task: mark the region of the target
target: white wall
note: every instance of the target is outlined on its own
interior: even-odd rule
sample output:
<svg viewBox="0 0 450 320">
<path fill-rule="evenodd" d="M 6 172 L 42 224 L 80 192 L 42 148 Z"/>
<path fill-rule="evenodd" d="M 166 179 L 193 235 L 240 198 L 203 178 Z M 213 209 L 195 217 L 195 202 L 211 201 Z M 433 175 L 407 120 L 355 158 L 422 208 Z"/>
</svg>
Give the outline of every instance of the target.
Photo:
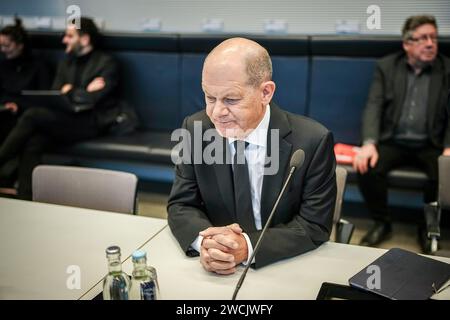
<svg viewBox="0 0 450 320">
<path fill-rule="evenodd" d="M 161 18 L 163 32 L 202 32 L 202 20 L 206 18 L 214 18 L 223 19 L 224 25 L 224 32 L 237 32 L 264 33 L 264 21 L 268 19 L 281 19 L 287 23 L 287 30 L 289 34 L 331 34 L 335 33 L 336 20 L 343 19 L 360 21 L 360 33 L 373 34 L 400 34 L 401 27 L 406 17 L 415 14 L 427 13 L 435 15 L 438 21 L 441 34 L 450 35 L 450 0 L 315 0 L 311 1 L 299 0 L 136 0 L 0 0 L 0 15 L 7 16 L 16 13 L 27 16 L 64 16 L 66 7 L 73 4 L 80 5 L 82 14 L 97 17 L 104 19 L 106 29 L 113 31 L 140 31 L 140 23 L 147 18 Z M 373 4 L 378 5 L 381 9 L 381 30 L 370 30 L 366 28 L 367 7 Z"/>
</svg>

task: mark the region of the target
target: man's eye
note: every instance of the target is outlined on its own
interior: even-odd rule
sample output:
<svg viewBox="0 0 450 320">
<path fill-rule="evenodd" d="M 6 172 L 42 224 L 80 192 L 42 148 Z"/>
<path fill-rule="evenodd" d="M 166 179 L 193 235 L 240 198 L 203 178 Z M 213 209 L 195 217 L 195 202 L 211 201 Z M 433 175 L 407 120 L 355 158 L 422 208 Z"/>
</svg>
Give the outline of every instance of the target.
<svg viewBox="0 0 450 320">
<path fill-rule="evenodd" d="M 212 97 L 207 97 L 207 101 L 211 103 L 215 102 L 216 99 Z"/>
<path fill-rule="evenodd" d="M 225 102 L 228 104 L 232 104 L 231 105 L 235 104 L 239 102 L 239 99 L 231 99 L 227 98 L 226 100 L 225 98 Z"/>
</svg>

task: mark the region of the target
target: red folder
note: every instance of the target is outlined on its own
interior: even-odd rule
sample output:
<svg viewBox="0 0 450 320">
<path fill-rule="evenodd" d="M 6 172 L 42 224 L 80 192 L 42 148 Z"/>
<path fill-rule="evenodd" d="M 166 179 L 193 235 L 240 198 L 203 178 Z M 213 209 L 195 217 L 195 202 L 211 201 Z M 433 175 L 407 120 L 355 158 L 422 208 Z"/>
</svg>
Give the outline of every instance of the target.
<svg viewBox="0 0 450 320">
<path fill-rule="evenodd" d="M 336 160 L 338 164 L 353 164 L 354 159 L 356 155 L 359 151 L 360 147 L 352 145 L 351 145 L 339 143 L 335 144 L 334 149 Z"/>
</svg>

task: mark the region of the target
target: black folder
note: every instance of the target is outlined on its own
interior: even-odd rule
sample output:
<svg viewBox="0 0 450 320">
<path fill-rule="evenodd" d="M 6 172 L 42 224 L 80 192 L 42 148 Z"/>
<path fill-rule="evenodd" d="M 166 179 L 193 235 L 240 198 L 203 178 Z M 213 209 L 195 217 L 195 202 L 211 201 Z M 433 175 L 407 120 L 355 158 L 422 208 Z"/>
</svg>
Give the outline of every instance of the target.
<svg viewBox="0 0 450 320">
<path fill-rule="evenodd" d="M 354 287 L 369 291 L 387 298 L 397 300 L 424 300 L 429 298 L 439 290 L 450 278 L 450 264 L 426 257 L 404 250 L 397 248 L 393 248 L 384 254 L 354 276 L 349 279 L 349 284 Z M 375 281 L 378 274 L 380 282 Z"/>
</svg>

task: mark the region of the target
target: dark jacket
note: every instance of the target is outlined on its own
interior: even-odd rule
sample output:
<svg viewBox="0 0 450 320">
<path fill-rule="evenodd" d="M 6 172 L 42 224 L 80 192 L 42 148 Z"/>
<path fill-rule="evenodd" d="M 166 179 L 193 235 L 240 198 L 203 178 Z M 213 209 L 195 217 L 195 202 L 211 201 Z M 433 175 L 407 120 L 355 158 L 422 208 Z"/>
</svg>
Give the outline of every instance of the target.
<svg viewBox="0 0 450 320">
<path fill-rule="evenodd" d="M 70 84 L 74 85 L 78 76 L 79 80 L 79 85 L 73 88 L 69 95 L 70 99 L 81 100 L 85 104 L 91 104 L 95 107 L 89 112 L 93 112 L 99 128 L 105 128 L 115 121 L 118 111 L 117 107 L 118 103 L 117 95 L 119 80 L 118 66 L 115 60 L 109 55 L 98 50 L 95 50 L 90 53 L 82 74 L 77 74 L 75 58 L 69 56 L 60 62 L 52 88 L 59 91 L 65 84 Z M 103 77 L 105 81 L 105 87 L 101 90 L 90 93 L 86 91 L 88 84 L 97 77 Z"/>
<path fill-rule="evenodd" d="M 305 160 L 302 166 L 295 172 L 290 185 L 280 202 L 276 212 L 255 259 L 255 267 L 258 268 L 281 259 L 295 256 L 314 249 L 329 239 L 336 197 L 335 160 L 333 149 L 333 138 L 331 132 L 313 120 L 286 112 L 271 104 L 271 113 L 268 136 L 271 129 L 279 129 L 279 168 L 277 174 L 264 176 L 261 198 L 261 221 L 265 224 L 289 170 L 289 162 L 293 152 L 300 148 L 305 151 Z M 176 166 L 175 179 L 168 202 L 168 223 L 183 250 L 188 254 L 192 243 L 201 231 L 211 226 L 222 226 L 237 222 L 235 218 L 233 184 L 230 164 L 189 164 L 183 163 Z M 194 121 L 202 121 L 202 131 L 214 128 L 205 111 L 201 111 L 185 119 L 182 127 L 189 131 L 194 142 Z M 261 231 L 247 233 L 254 248 Z M 207 147 L 208 143 L 203 141 L 201 152 Z M 271 149 L 271 139 L 268 139 L 268 150 Z"/>
<path fill-rule="evenodd" d="M 378 61 L 368 99 L 363 116 L 363 124 L 362 133 L 363 141 L 372 140 L 376 142 L 382 142 L 392 138 L 401 116 L 406 91 L 407 79 L 407 70 L 405 64 L 405 52 L 390 55 Z M 449 107 L 448 103 L 450 88 L 450 60 L 446 57 L 439 54 L 433 64 L 429 88 L 427 127 L 427 131 L 430 142 L 436 147 L 440 148 L 444 147 L 450 147 L 450 126 Z"/>
<path fill-rule="evenodd" d="M 4 59 L 0 61 L 0 104 L 8 102 L 15 102 L 19 107 L 19 112 L 21 113 L 25 107 L 29 107 L 30 105 L 26 100 L 21 98 L 21 90 L 44 90 L 50 88 L 51 82 L 49 70 L 48 66 L 37 57 L 29 53 L 24 53 L 24 54 L 14 59 Z"/>
</svg>

